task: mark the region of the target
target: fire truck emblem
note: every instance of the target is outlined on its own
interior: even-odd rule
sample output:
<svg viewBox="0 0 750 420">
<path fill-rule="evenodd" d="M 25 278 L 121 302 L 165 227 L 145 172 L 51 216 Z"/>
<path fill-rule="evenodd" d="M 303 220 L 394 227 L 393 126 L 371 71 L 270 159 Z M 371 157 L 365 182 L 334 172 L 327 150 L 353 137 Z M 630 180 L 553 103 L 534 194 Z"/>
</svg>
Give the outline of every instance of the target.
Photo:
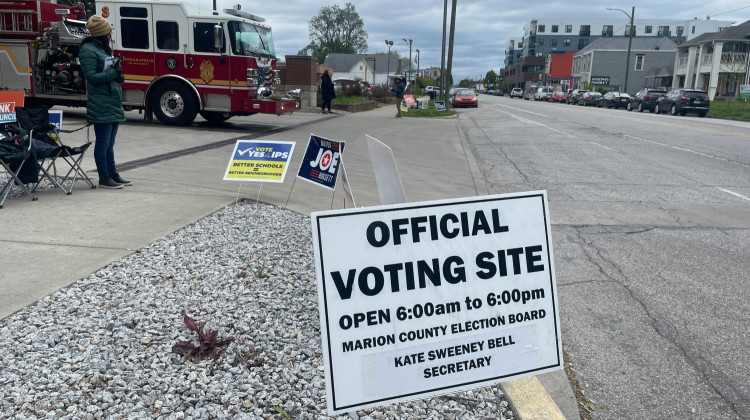
<svg viewBox="0 0 750 420">
<path fill-rule="evenodd" d="M 199 70 L 200 68 L 200 76 L 203 81 L 207 84 L 214 80 L 214 67 L 210 60 L 203 60 L 200 65 Z"/>
</svg>

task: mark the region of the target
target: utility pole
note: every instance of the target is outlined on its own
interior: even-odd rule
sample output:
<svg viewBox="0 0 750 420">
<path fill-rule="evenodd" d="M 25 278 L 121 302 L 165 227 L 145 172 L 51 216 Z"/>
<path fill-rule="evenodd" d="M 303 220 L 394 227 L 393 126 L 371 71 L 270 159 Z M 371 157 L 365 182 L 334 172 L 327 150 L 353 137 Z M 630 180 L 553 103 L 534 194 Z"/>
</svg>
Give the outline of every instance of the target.
<svg viewBox="0 0 750 420">
<path fill-rule="evenodd" d="M 409 55 L 409 65 L 408 70 L 409 72 L 407 77 L 407 81 L 410 81 L 411 77 L 412 63 L 412 44 L 413 40 L 411 39 L 402 38 L 402 40 L 408 43 L 410 52 Z M 412 88 L 413 89 L 410 84 L 410 92 Z"/>
<path fill-rule="evenodd" d="M 628 82 L 630 63 L 631 50 L 632 46 L 632 41 L 635 30 L 634 25 L 634 12 L 635 8 L 634 5 L 630 14 L 621 9 L 613 8 L 607 8 L 607 10 L 616 10 L 620 11 L 626 15 L 630 20 L 629 40 L 628 45 L 628 49 L 626 61 L 625 78 L 623 92 L 627 94 L 628 86 Z"/>
<path fill-rule="evenodd" d="M 415 49 L 416 53 L 416 59 L 418 68 L 417 69 L 417 77 L 420 77 L 420 71 L 419 73 L 420 68 L 419 65 L 420 55 L 420 51 L 419 49 Z"/>
<path fill-rule="evenodd" d="M 390 86 L 390 57 L 391 55 L 390 50 L 393 44 L 393 41 L 389 40 L 385 40 L 385 42 L 388 47 L 388 62 L 387 79 L 386 84 Z"/>
<path fill-rule="evenodd" d="M 442 91 L 439 95 L 443 100 L 447 105 L 447 90 L 445 86 L 445 57 L 446 53 L 445 49 L 446 43 L 446 34 L 447 12 L 447 4 L 448 0 L 444 0 L 443 32 L 442 33 L 442 46 L 441 61 L 440 88 Z"/>
<path fill-rule="evenodd" d="M 455 29 L 455 22 L 456 14 L 457 0 L 452 0 L 452 4 L 451 21 L 449 39 L 448 54 L 446 74 L 445 78 L 447 79 L 451 74 L 452 70 L 452 63 L 453 49 Z"/>
</svg>

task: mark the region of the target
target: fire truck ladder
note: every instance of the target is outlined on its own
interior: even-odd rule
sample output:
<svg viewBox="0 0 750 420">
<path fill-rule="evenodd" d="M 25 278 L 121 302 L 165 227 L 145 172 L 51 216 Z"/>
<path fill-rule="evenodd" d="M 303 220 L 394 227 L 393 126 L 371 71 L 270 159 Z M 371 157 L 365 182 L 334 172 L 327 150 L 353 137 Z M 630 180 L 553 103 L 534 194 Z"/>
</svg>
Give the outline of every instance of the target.
<svg viewBox="0 0 750 420">
<path fill-rule="evenodd" d="M 36 33 L 33 30 L 33 19 L 37 12 L 34 10 L 9 10 L 0 10 L 0 34 L 7 35 L 32 35 Z"/>
</svg>

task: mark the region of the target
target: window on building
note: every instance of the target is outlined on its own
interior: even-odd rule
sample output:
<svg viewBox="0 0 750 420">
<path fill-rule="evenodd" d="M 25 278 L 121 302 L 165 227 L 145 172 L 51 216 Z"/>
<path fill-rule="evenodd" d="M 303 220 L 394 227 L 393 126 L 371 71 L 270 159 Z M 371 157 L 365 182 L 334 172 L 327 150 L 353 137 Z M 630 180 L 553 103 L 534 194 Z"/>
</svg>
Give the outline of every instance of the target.
<svg viewBox="0 0 750 420">
<path fill-rule="evenodd" d="M 175 51 L 179 49 L 179 36 L 178 23 L 174 22 L 158 21 L 156 23 L 156 37 L 157 47 L 162 50 L 168 50 Z"/>
<path fill-rule="evenodd" d="M 571 39 L 569 38 L 565 38 L 564 40 L 564 44 L 562 44 L 566 47 L 569 47 L 571 44 Z"/>
<path fill-rule="evenodd" d="M 135 19 L 126 19 L 124 18 L 120 20 L 121 31 L 120 35 L 123 48 L 142 49 L 149 49 L 149 26 L 147 20 Z"/>
<path fill-rule="evenodd" d="M 550 41 L 550 46 L 555 47 L 558 45 L 558 39 L 556 38 L 552 38 Z"/>
<path fill-rule="evenodd" d="M 612 36 L 613 34 L 613 25 L 603 25 L 602 34 L 602 36 Z"/>
<path fill-rule="evenodd" d="M 557 25 L 551 25 L 551 32 L 554 33 L 558 33 L 559 26 Z"/>
<path fill-rule="evenodd" d="M 658 30 L 657 35 L 661 37 L 665 37 L 670 35 L 669 26 L 659 26 Z"/>
<path fill-rule="evenodd" d="M 631 31 L 631 25 L 627 24 L 626 27 L 624 36 L 628 37 L 632 35 L 630 33 Z M 633 31 L 632 36 L 636 36 L 637 32 L 637 25 L 633 25 L 632 30 Z"/>
<path fill-rule="evenodd" d="M 566 25 L 565 28 L 565 33 L 572 33 L 572 25 Z"/>
<path fill-rule="evenodd" d="M 652 32 L 653 27 L 649 25 L 650 26 L 645 26 L 644 32 L 647 34 L 651 34 Z"/>
<path fill-rule="evenodd" d="M 589 39 L 585 38 L 580 38 L 578 44 L 578 49 L 580 50 L 586 47 L 589 43 Z"/>
<path fill-rule="evenodd" d="M 635 66 L 634 70 L 637 71 L 643 71 L 644 65 L 645 56 L 643 55 L 637 55 L 636 58 L 635 62 Z"/>
<path fill-rule="evenodd" d="M 582 36 L 590 36 L 590 25 L 581 25 L 580 28 L 579 35 Z"/>
<path fill-rule="evenodd" d="M 517 44 L 518 44 L 518 48 L 521 49 L 523 48 L 523 44 L 520 40 Z"/>
<path fill-rule="evenodd" d="M 694 26 L 692 26 L 692 31 L 691 29 L 692 34 L 694 34 L 696 29 L 696 27 Z"/>
<path fill-rule="evenodd" d="M 544 38 L 538 38 L 537 41 L 537 45 L 543 46 L 544 44 Z"/>
<path fill-rule="evenodd" d="M 546 28 L 545 29 L 545 25 L 538 25 L 537 27 L 537 31 L 540 33 L 544 33 Z"/>
<path fill-rule="evenodd" d="M 684 32 L 684 26 L 677 26 L 676 28 L 676 32 L 679 34 L 683 34 Z"/>
<path fill-rule="evenodd" d="M 544 55 L 544 53 L 542 52 L 537 52 L 536 55 L 536 57 L 543 57 Z"/>
</svg>

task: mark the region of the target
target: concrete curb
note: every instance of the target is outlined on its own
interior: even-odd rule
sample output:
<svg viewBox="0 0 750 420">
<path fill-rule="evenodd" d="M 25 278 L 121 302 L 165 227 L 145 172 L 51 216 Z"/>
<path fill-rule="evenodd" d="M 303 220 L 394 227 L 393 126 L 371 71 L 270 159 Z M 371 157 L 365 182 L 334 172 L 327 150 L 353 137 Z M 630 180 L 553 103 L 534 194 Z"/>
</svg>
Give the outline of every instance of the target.
<svg viewBox="0 0 750 420">
<path fill-rule="evenodd" d="M 552 399 L 536 376 L 532 376 L 507 382 L 501 384 L 501 389 L 506 395 L 510 405 L 518 419 L 523 420 L 564 420 L 566 419 L 553 399 Z"/>
</svg>

